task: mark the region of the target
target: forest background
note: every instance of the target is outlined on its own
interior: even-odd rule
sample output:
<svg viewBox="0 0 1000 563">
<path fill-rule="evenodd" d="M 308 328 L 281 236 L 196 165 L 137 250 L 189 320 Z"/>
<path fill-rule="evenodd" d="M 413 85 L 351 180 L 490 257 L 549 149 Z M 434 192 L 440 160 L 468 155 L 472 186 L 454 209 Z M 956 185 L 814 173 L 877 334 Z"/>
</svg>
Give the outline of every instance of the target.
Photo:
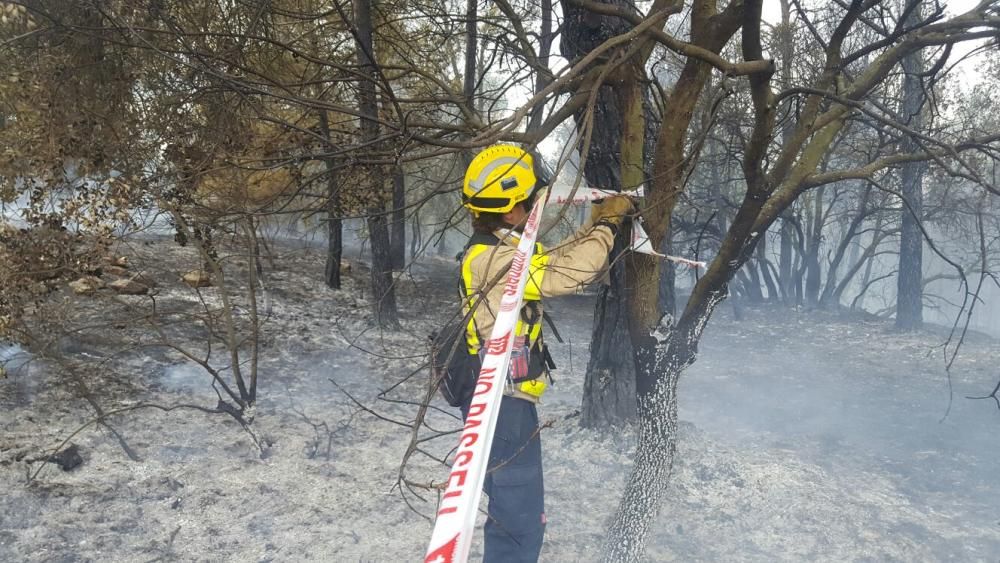
<svg viewBox="0 0 1000 563">
<path fill-rule="evenodd" d="M 5 202 L 0 243 L 0 337 L 63 371 L 100 425 L 133 460 L 140 456 L 112 426 L 117 417 L 147 409 L 190 409 L 227 416 L 244 430 L 262 454 L 273 445 L 257 421 L 261 362 L 266 362 L 277 258 L 288 233 L 312 232 L 325 248 L 325 272 L 303 283 L 344 290 L 345 242 L 367 248 L 368 287 L 351 286 L 378 337 L 437 328 L 425 319 L 401 317 L 398 290 L 420 261 L 456 253 L 469 230 L 457 196 L 465 164 L 479 148 L 502 141 L 538 148 L 559 170 L 563 188 L 645 189 L 638 211 L 654 245 L 665 253 L 709 262 L 704 271 L 679 271 L 669 262 L 625 251 L 627 231 L 616 247 L 607 284 L 598 286 L 579 422 L 585 428 L 635 427 L 634 463 L 609 526 L 603 551 L 609 560 L 640 559 L 674 464 L 678 433 L 678 381 L 696 359 L 702 334 L 720 303 L 730 297 L 738 319 L 744 306 L 766 302 L 791 311 L 849 311 L 890 321 L 899 331 L 921 330 L 926 318 L 946 327 L 934 358 L 946 372 L 955 364 L 970 328 L 996 334 L 1000 217 L 997 160 L 1000 2 L 944 3 L 917 1 L 702 1 L 427 2 L 423 1 L 54 1 L 0 2 L 0 201 Z M 217 395 L 215 404 L 123 402 L 85 379 L 127 351 L 161 349 L 197 368 Z M 423 445 L 449 439 L 425 418 L 435 408 L 419 345 L 398 353 L 413 365 L 412 374 L 383 391 L 420 381 L 397 483 L 401 497 L 433 495 L 441 483 L 407 472 L 413 456 L 448 461 Z M 166 255 L 122 250 L 164 232 L 198 257 L 183 275 L 185 299 L 162 300 L 154 265 L 168 263 Z M 67 342 L 112 329 L 121 333 L 121 348 L 93 356 L 67 353 Z M 551 219 L 554 238 L 580 210 L 563 207 Z M 976 395 L 997 403 L 998 383 Z M 47 455 L 37 454 L 28 477 L 34 478 Z M 45 447 L 65 452 L 69 439 Z"/>
</svg>

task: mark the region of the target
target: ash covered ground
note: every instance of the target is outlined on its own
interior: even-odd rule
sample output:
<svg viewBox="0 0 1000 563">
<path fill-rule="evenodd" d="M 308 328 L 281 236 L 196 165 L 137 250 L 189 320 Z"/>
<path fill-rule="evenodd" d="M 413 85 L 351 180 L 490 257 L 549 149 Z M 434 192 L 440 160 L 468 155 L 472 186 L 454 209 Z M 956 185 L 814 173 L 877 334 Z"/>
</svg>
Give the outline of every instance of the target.
<svg viewBox="0 0 1000 563">
<path fill-rule="evenodd" d="M 322 286 L 323 255 L 315 248 L 281 245 L 266 273 L 272 315 L 265 324 L 256 430 L 272 444 L 264 457 L 234 420 L 191 410 L 138 410 L 109 418 L 111 425 L 140 459 L 131 461 L 109 430 L 91 425 L 73 437 L 83 462 L 70 472 L 38 460 L 96 415 L 86 393 L 106 412 L 142 402 L 215 406 L 216 396 L 205 372 L 173 351 L 144 342 L 140 328 L 114 320 L 148 306 L 148 298 L 68 298 L 67 305 L 82 329 L 53 343 L 63 360 L 14 360 L 0 383 L 0 482 L 5 494 L 0 519 L 0 561 L 418 561 L 427 545 L 436 496 L 433 491 L 399 492 L 399 465 L 411 434 L 407 427 L 427 386 L 422 364 L 426 335 L 453 310 L 455 262 L 431 257 L 416 264 L 397 281 L 404 330 L 390 333 L 371 328 L 366 269 L 358 261 L 339 292 Z M 683 375 L 680 396 L 681 436 L 673 478 L 646 553 L 650 561 L 798 561 L 997 561 L 1000 557 L 1000 412 L 994 403 L 963 398 L 988 393 L 999 374 L 1000 344 L 989 338 L 972 334 L 949 378 L 942 368 L 940 331 L 900 335 L 884 322 L 773 308 L 747 308 L 738 322 L 724 303 L 708 326 L 698 362 Z M 568 344 L 553 346 L 560 372 L 539 413 L 551 426 L 543 431 L 549 525 L 542 561 L 594 561 L 630 468 L 635 435 L 581 430 L 577 424 L 594 297 L 581 295 L 547 302 Z M 159 311 L 196 310 L 200 298 L 175 278 L 198 263 L 191 250 L 149 239 L 122 250 L 158 280 Z M 405 476 L 415 482 L 441 482 L 448 469 L 431 458 L 445 456 L 457 438 L 453 435 L 430 441 L 409 463 Z M 196 323 L 178 321 L 164 328 L 172 341 L 195 347 L 205 336 Z M 458 429 L 458 420 L 438 398 L 427 422 L 435 430 Z M 45 467 L 30 486 L 25 477 L 44 463 Z M 202 295 L 209 302 L 218 298 L 209 287 Z"/>
</svg>

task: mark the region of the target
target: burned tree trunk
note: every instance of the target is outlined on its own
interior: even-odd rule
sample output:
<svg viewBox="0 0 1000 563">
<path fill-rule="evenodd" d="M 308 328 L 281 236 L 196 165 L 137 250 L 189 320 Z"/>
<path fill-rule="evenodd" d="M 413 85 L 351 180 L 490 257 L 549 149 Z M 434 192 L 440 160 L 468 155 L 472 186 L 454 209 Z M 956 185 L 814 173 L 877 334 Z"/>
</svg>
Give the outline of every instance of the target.
<svg viewBox="0 0 1000 563">
<path fill-rule="evenodd" d="M 794 288 L 792 260 L 793 250 L 792 234 L 794 229 L 790 221 L 790 211 L 782 217 L 780 229 L 779 250 L 779 266 L 778 281 L 780 288 L 782 299 L 787 306 L 796 303 L 796 292 Z"/>
<path fill-rule="evenodd" d="M 323 160 L 327 177 L 327 199 L 326 203 L 328 242 L 325 270 L 325 282 L 328 287 L 339 290 L 341 286 L 340 268 L 343 252 L 343 239 L 340 203 L 340 192 L 334 159 L 328 157 Z M 327 111 L 319 111 L 319 118 L 320 131 L 328 152 L 332 152 L 331 136 Z"/>
<path fill-rule="evenodd" d="M 610 285 L 602 285 L 598 292 L 590 352 L 586 375 L 582 408 L 581 423 L 584 427 L 603 428 L 633 421 L 636 415 L 635 376 L 632 349 L 626 332 L 624 263 L 620 258 L 627 245 L 623 228 L 611 254 Z M 581 148 L 585 153 L 584 176 L 588 185 L 616 191 L 622 191 L 622 146 L 624 135 L 625 101 L 612 84 L 600 85 L 593 111 L 590 115 L 581 112 L 576 115 L 578 126 L 585 127 L 585 119 L 591 119 L 592 139 L 589 145 Z M 566 16 L 561 42 L 562 55 L 569 59 L 578 58 L 609 38 L 626 31 L 630 26 L 617 17 L 593 15 L 569 2 L 563 2 L 563 9 Z M 610 3 L 626 9 L 630 5 L 616 0 Z"/>
<path fill-rule="evenodd" d="M 661 341 L 650 335 L 633 342 L 637 375 L 638 443 L 633 468 L 608 535 L 605 551 L 605 562 L 639 561 L 653 519 L 662 501 L 665 486 L 670 476 L 677 443 L 678 414 L 678 382 L 683 371 L 695 361 L 698 341 L 712 309 L 724 299 L 721 293 L 709 303 L 710 308 L 683 320 L 676 327 L 665 324 L 660 327 L 667 336 Z"/>
<path fill-rule="evenodd" d="M 744 167 L 748 187 L 747 194 L 711 267 L 696 285 L 677 323 L 671 316 L 662 316 L 658 305 L 659 265 L 648 255 L 631 254 L 628 264 L 628 317 L 630 338 L 634 349 L 639 437 L 634 466 L 606 539 L 605 561 L 637 561 L 642 556 L 648 532 L 660 505 L 673 464 L 677 437 L 677 384 L 683 370 L 694 362 L 701 333 L 715 307 L 725 298 L 731 277 L 749 258 L 759 237 L 751 236 L 767 190 L 760 164 L 773 123 L 773 112 L 767 107 L 765 91 L 770 72 L 764 77 L 751 77 L 758 120 L 747 149 Z M 666 111 L 658 136 L 651 184 L 643 208 L 654 244 L 659 244 L 671 227 L 672 214 L 683 186 L 685 158 L 697 158 L 697 153 L 686 153 L 685 143 L 695 106 L 711 74 L 708 64 L 689 58 L 665 105 Z M 743 23 L 744 5 L 735 3 L 718 13 L 714 2 L 695 2 L 691 14 L 691 42 L 717 54 Z M 749 28 L 757 34 L 748 38 L 745 27 L 744 42 L 745 60 L 759 60 L 759 25 Z M 751 3 L 754 8 L 747 8 L 748 22 L 760 17 L 760 4 Z"/>
<path fill-rule="evenodd" d="M 331 173 L 328 183 L 327 218 L 328 243 L 327 256 L 325 268 L 325 281 L 327 286 L 334 289 L 341 289 L 341 265 L 343 253 L 343 229 L 339 205 L 339 190 L 336 186 L 336 177 Z"/>
<path fill-rule="evenodd" d="M 793 212 L 790 208 L 782 216 L 779 234 L 779 255 L 778 282 L 783 302 L 787 305 L 797 304 L 800 292 L 796 290 L 793 278 L 793 219 Z M 779 79 L 784 87 L 791 83 L 792 60 L 794 56 L 794 36 L 791 18 L 791 0 L 780 0 L 781 14 L 781 23 L 775 33 L 781 62 Z M 782 126 L 781 133 L 782 143 L 790 142 L 794 129 L 794 123 L 790 120 L 786 120 Z M 786 110 L 792 107 L 792 99 L 784 103 Z"/>
<path fill-rule="evenodd" d="M 367 224 L 369 231 L 372 256 L 372 263 L 371 274 L 373 307 L 377 322 L 380 327 L 395 329 L 399 327 L 397 308 L 393 283 L 390 245 L 387 215 L 370 210 L 367 220 Z"/>
<path fill-rule="evenodd" d="M 770 87 L 775 65 L 764 58 L 761 43 L 761 0 L 730 3 L 719 13 L 714 0 L 696 1 L 691 5 L 690 43 L 717 54 L 737 29 L 742 28 L 741 47 L 753 105 L 753 126 L 745 140 L 742 161 L 747 193 L 723 237 L 720 250 L 697 283 L 679 319 L 660 318 L 656 301 L 657 265 L 646 255 L 632 254 L 627 266 L 629 332 L 635 355 L 639 439 L 633 468 L 606 539 L 605 561 L 640 561 L 646 539 L 665 492 L 674 457 L 677 423 L 677 385 L 681 372 L 695 360 L 701 334 L 715 308 L 727 294 L 729 281 L 751 256 L 760 237 L 807 190 L 850 178 L 862 178 L 896 163 L 894 154 L 860 168 L 818 173 L 818 167 L 852 116 L 852 104 L 833 102 L 821 93 L 804 95 L 793 131 L 775 152 L 770 144 L 776 137 L 777 99 Z M 678 196 L 684 190 L 680 161 L 697 157 L 697 153 L 685 154 L 685 144 L 695 100 L 701 95 L 708 72 L 705 63 L 689 58 L 669 97 L 657 145 L 654 175 L 642 208 L 653 244 L 658 244 L 669 229 Z M 836 92 L 846 100 L 861 100 L 878 87 L 901 58 L 933 42 L 955 42 L 975 37 L 969 30 L 982 24 L 973 11 L 947 21 L 948 25 L 917 27 L 906 38 L 874 59 L 862 73 L 845 77 L 843 45 L 870 4 L 852 1 L 823 48 L 826 63 L 811 85 L 815 91 Z M 934 158 L 925 150 L 914 155 L 915 160 Z"/>
<path fill-rule="evenodd" d="M 405 176 L 401 166 L 394 166 L 392 177 L 393 186 L 392 195 L 392 219 L 390 237 L 391 262 L 393 270 L 400 271 L 404 269 L 406 253 L 405 236 L 406 225 L 405 220 Z"/>
<path fill-rule="evenodd" d="M 766 233 L 762 233 L 757 248 L 756 259 L 755 261 L 760 270 L 760 275 L 767 289 L 769 301 L 776 301 L 780 299 L 778 290 L 769 267 L 770 262 L 767 257 L 767 244 Z"/>
<path fill-rule="evenodd" d="M 367 183 L 369 197 L 371 202 L 367 210 L 367 221 L 372 253 L 371 277 L 372 283 L 372 303 L 378 326 L 385 328 L 399 328 L 399 323 L 393 283 L 388 224 L 385 201 L 385 178 L 380 165 L 374 163 L 361 175 Z M 354 0 L 353 4 L 357 39 L 357 58 L 363 79 L 359 82 L 358 93 L 359 108 L 361 115 L 361 137 L 363 142 L 372 143 L 378 138 L 377 105 L 375 82 L 376 72 L 373 51 L 371 9 L 371 0 Z"/>
<path fill-rule="evenodd" d="M 620 261 L 611 268 L 609 285 L 602 285 L 599 290 L 595 310 L 590 355 L 585 376 L 581 424 L 589 428 L 606 428 L 634 421 L 636 413 L 635 375 L 631 344 L 628 336 L 624 300 L 624 264 Z M 625 247 L 624 241 L 619 237 L 612 252 L 613 256 L 620 256 Z"/>
<path fill-rule="evenodd" d="M 820 254 L 824 224 L 823 202 L 824 188 L 820 187 L 813 195 L 811 214 L 807 214 L 808 225 L 807 229 L 808 240 L 804 257 L 805 263 L 805 291 L 806 303 L 811 306 L 816 306 L 819 301 L 819 294 L 821 286 L 821 277 Z"/>
<path fill-rule="evenodd" d="M 922 253 L 923 240 L 920 224 L 923 210 L 922 179 L 926 165 L 922 162 L 910 162 L 902 165 L 901 176 L 901 192 L 902 198 L 899 261 L 897 284 L 896 328 L 904 331 L 919 329 L 922 325 L 922 298 L 923 294 Z M 921 112 L 924 94 L 920 76 L 924 69 L 922 55 L 919 50 L 902 58 L 902 66 L 904 71 L 902 117 L 911 130 L 919 131 L 923 128 Z M 912 136 L 905 136 L 902 143 L 902 152 L 914 152 L 920 148 Z M 910 16 L 909 21 L 916 22 L 920 20 L 919 1 Z"/>
</svg>

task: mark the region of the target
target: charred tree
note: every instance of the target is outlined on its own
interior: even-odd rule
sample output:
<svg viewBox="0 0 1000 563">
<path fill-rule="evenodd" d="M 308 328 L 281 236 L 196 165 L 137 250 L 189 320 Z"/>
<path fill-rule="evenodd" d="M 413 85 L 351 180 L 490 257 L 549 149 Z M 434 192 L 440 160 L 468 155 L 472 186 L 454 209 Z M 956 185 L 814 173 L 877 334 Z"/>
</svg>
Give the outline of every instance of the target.
<svg viewBox="0 0 1000 563">
<path fill-rule="evenodd" d="M 387 215 L 383 212 L 378 214 L 374 209 L 370 209 L 367 219 L 372 256 L 372 263 L 371 274 L 374 312 L 379 326 L 383 328 L 394 329 L 400 328 L 393 284 L 392 267 L 388 223 Z"/>
<path fill-rule="evenodd" d="M 922 307 L 923 288 L 922 255 L 923 239 L 920 226 L 923 208 L 922 180 L 925 167 L 924 162 L 908 162 L 901 166 L 901 192 L 902 198 L 900 244 L 897 281 L 896 328 L 905 331 L 919 329 L 923 324 Z M 925 71 L 921 51 L 916 51 L 903 58 L 901 64 L 904 72 L 902 98 L 901 118 L 910 129 L 918 132 L 922 130 L 923 122 L 921 110 L 924 102 L 924 88 L 920 75 Z M 906 154 L 921 149 L 912 136 L 907 135 L 903 138 L 901 150 Z M 909 21 L 914 23 L 920 21 L 920 0 L 914 3 Z"/>
<path fill-rule="evenodd" d="M 554 35 L 552 28 L 553 22 L 553 7 L 552 0 L 541 0 L 540 12 L 541 27 L 539 35 L 539 45 L 537 65 L 535 72 L 534 94 L 540 93 L 550 82 L 552 77 L 549 71 L 549 62 Z M 537 104 L 531 111 L 527 131 L 535 131 L 541 126 L 545 108 L 544 104 Z"/>
<path fill-rule="evenodd" d="M 625 235 L 626 229 L 621 229 L 611 254 L 610 285 L 602 285 L 598 291 L 589 358 L 585 380 L 580 424 L 586 427 L 606 428 L 634 421 L 636 414 L 635 375 L 632 348 L 627 335 L 625 275 L 622 253 L 627 246 Z M 626 89 L 607 83 L 599 86 L 592 112 L 580 111 L 575 115 L 579 128 L 591 127 L 590 144 L 581 146 L 584 178 L 589 185 L 621 192 L 623 186 L 622 149 L 625 134 L 626 104 L 625 96 L 638 89 L 638 84 Z M 560 48 L 564 57 L 570 60 L 583 56 L 608 39 L 627 31 L 632 26 L 618 17 L 597 15 L 564 0 L 563 7 L 565 19 Z M 606 4 L 622 9 L 635 11 L 626 1 L 614 0 Z"/>
<path fill-rule="evenodd" d="M 863 68 L 847 72 L 847 67 L 873 51 L 848 43 L 859 22 L 869 23 L 867 11 L 877 9 L 880 3 L 852 2 L 836 8 L 843 11 L 821 49 L 824 63 L 805 89 L 788 84 L 788 91 L 773 92 L 774 62 L 764 59 L 761 38 L 762 0 L 731 1 L 720 11 L 716 0 L 695 0 L 691 4 L 669 1 L 655 2 L 645 19 L 632 17 L 631 12 L 606 3 L 566 0 L 568 4 L 587 5 L 591 25 L 609 14 L 637 25 L 653 26 L 670 15 L 690 7 L 690 39 L 682 46 L 661 30 L 652 34 L 662 43 L 688 54 L 682 72 L 668 93 L 655 149 L 653 172 L 640 210 L 654 247 L 659 247 L 674 220 L 673 213 L 685 189 L 687 163 L 697 161 L 702 144 L 690 142 L 692 117 L 714 67 L 726 73 L 748 76 L 753 121 L 746 123 L 741 162 L 745 193 L 720 240 L 719 250 L 695 286 L 679 317 L 663 316 L 659 305 L 659 262 L 647 255 L 631 253 L 625 258 L 627 295 L 625 313 L 634 354 L 638 437 L 634 465 L 606 539 L 604 558 L 608 561 L 638 561 L 664 494 L 673 464 L 677 438 L 677 385 L 684 370 L 695 361 L 701 336 L 715 309 L 726 296 L 732 279 L 751 257 L 763 235 L 805 192 L 840 181 L 866 178 L 906 160 L 925 160 L 948 154 L 948 148 L 922 148 L 908 155 L 886 154 L 856 168 L 820 170 L 846 128 L 865 107 L 857 102 L 871 96 L 903 58 L 929 45 L 949 44 L 996 33 L 981 27 L 1000 27 L 981 11 L 973 11 L 940 23 L 941 12 L 915 26 L 897 26 L 900 36 L 870 48 L 876 51 Z M 605 42 L 605 58 L 593 74 L 584 69 L 578 90 L 595 100 L 604 81 L 615 84 L 621 100 L 641 100 L 627 95 L 628 73 L 636 84 L 643 78 L 637 71 L 648 58 L 647 36 L 626 34 Z M 622 113 L 621 185 L 630 185 L 625 178 L 634 157 L 631 138 L 635 131 L 634 104 L 624 104 L 619 109 Z M 795 96 L 796 116 L 786 136 L 776 128 L 780 100 Z M 720 51 L 741 28 L 742 63 L 721 61 Z M 578 33 L 580 20 L 569 5 L 565 11 L 569 33 Z M 802 245 L 806 242 L 800 225 L 796 229 Z M 573 60 L 573 50 L 564 48 L 564 55 Z M 999 138 L 987 135 L 987 143 Z"/>
<path fill-rule="evenodd" d="M 635 561 L 640 558 L 650 526 L 660 504 L 673 464 L 677 435 L 677 383 L 683 370 L 694 362 L 700 337 L 708 317 L 726 295 L 728 282 L 750 254 L 738 256 L 740 248 L 744 253 L 753 252 L 753 241 L 748 241 L 754 215 L 751 211 L 740 209 L 728 231 L 743 235 L 738 245 L 727 239 L 706 275 L 701 278 L 679 319 L 662 315 L 658 303 L 659 263 L 647 255 L 631 254 L 627 267 L 627 285 L 630 291 L 627 307 L 630 338 L 634 351 L 639 439 L 634 466 L 606 539 L 605 558 L 609 561 Z M 665 111 L 657 137 L 652 178 L 642 210 L 653 244 L 657 246 L 671 229 L 672 214 L 684 186 L 684 162 L 698 155 L 687 150 L 687 137 L 697 103 L 711 75 L 711 66 L 699 59 L 688 58 L 664 105 Z M 694 2 L 691 11 L 691 43 L 711 53 L 719 53 L 743 22 L 744 3 L 732 3 L 720 13 L 713 1 Z M 755 130 L 754 145 L 748 151 L 751 162 L 756 151 L 764 151 L 763 133 Z M 749 10 L 751 18 L 760 16 L 758 11 Z M 758 197 L 752 200 L 762 205 L 764 198 Z M 666 9 L 682 9 L 679 3 Z M 761 188 L 754 186 L 753 192 L 760 195 Z"/>
<path fill-rule="evenodd" d="M 767 257 L 767 242 L 766 233 L 762 233 L 758 245 L 755 261 L 760 270 L 760 275 L 767 289 L 768 297 L 768 301 L 776 301 L 780 298 L 779 293 L 770 268 L 770 262 Z"/>
<path fill-rule="evenodd" d="M 466 34 L 463 85 L 463 96 L 468 111 L 475 112 L 475 92 L 477 81 L 477 45 L 478 31 L 477 27 L 478 19 L 478 0 L 467 0 L 466 11 Z"/>
<path fill-rule="evenodd" d="M 402 167 L 397 165 L 393 167 L 392 180 L 392 217 L 390 237 L 391 261 L 393 270 L 400 271 L 404 269 L 406 254 L 405 233 L 406 227 L 405 206 L 405 177 Z"/>
<path fill-rule="evenodd" d="M 824 212 L 823 207 L 824 187 L 820 187 L 813 195 L 811 214 L 806 215 L 809 219 L 808 230 L 808 240 L 804 257 L 805 263 L 805 291 L 806 303 L 811 306 L 818 306 L 821 282 L 820 249 L 821 250 L 824 225 Z"/>
<path fill-rule="evenodd" d="M 846 227 L 840 242 L 830 262 L 828 270 L 826 283 L 820 299 L 820 307 L 828 307 L 839 304 L 842 294 L 861 266 L 858 256 L 860 252 L 859 244 L 853 243 L 853 255 L 848 261 L 851 267 L 845 275 L 843 279 L 838 281 L 838 272 L 848 248 L 857 237 L 862 224 L 869 215 L 869 200 L 871 195 L 872 187 L 869 182 L 864 188 L 857 212 Z"/>
<path fill-rule="evenodd" d="M 326 204 L 328 243 L 325 270 L 325 282 L 328 287 L 339 290 L 341 286 L 340 268 L 343 252 L 342 216 L 340 206 L 340 191 L 334 158 L 328 157 L 323 159 L 327 183 L 327 197 Z M 319 111 L 319 125 L 324 144 L 328 154 L 333 152 L 328 116 L 326 111 Z"/>
<path fill-rule="evenodd" d="M 792 261 L 794 249 L 793 244 L 793 236 L 794 228 L 791 223 L 791 213 L 790 211 L 782 217 L 779 233 L 779 256 L 778 281 L 783 302 L 787 305 L 796 304 L 796 293 L 794 285 Z"/>
<path fill-rule="evenodd" d="M 380 164 L 372 164 L 363 171 L 361 178 L 367 183 L 368 193 L 371 202 L 367 210 L 367 220 L 372 256 L 371 274 L 372 290 L 372 303 L 377 323 L 382 328 L 399 329 L 398 315 L 393 283 L 389 230 L 385 201 L 385 178 Z M 372 35 L 371 0 L 353 0 L 358 63 L 363 77 L 358 86 L 358 101 L 361 118 L 361 139 L 363 143 L 375 143 L 378 137 L 376 78 Z"/>
<path fill-rule="evenodd" d="M 792 223 L 794 219 L 793 210 L 789 209 L 783 214 L 779 231 L 779 253 L 778 282 L 783 302 L 787 305 L 798 304 L 797 294 L 793 277 L 793 241 L 794 227 Z M 781 24 L 775 31 L 778 43 L 781 63 L 779 77 L 783 87 L 787 87 L 791 83 L 792 60 L 794 56 L 794 35 L 791 20 L 791 0 L 780 0 L 781 12 Z M 794 130 L 794 123 L 792 119 L 786 119 L 781 126 L 782 142 L 788 142 Z M 790 111 L 793 101 L 789 100 L 785 102 L 785 111 Z"/>
</svg>

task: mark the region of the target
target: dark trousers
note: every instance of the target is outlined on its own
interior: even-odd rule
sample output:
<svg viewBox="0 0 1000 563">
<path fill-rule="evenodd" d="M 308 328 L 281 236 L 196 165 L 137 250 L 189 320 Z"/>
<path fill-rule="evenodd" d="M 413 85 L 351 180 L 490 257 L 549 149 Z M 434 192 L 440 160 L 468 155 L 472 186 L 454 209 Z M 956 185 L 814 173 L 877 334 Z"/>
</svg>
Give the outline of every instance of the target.
<svg viewBox="0 0 1000 563">
<path fill-rule="evenodd" d="M 485 540 L 483 563 L 537 562 L 545 530 L 544 498 L 540 437 L 538 433 L 538 420 L 535 404 L 527 400 L 503 396 L 489 459 L 484 491 L 489 496 L 488 517 L 484 530 Z M 467 405 L 462 408 L 463 419 L 469 410 Z"/>
</svg>

